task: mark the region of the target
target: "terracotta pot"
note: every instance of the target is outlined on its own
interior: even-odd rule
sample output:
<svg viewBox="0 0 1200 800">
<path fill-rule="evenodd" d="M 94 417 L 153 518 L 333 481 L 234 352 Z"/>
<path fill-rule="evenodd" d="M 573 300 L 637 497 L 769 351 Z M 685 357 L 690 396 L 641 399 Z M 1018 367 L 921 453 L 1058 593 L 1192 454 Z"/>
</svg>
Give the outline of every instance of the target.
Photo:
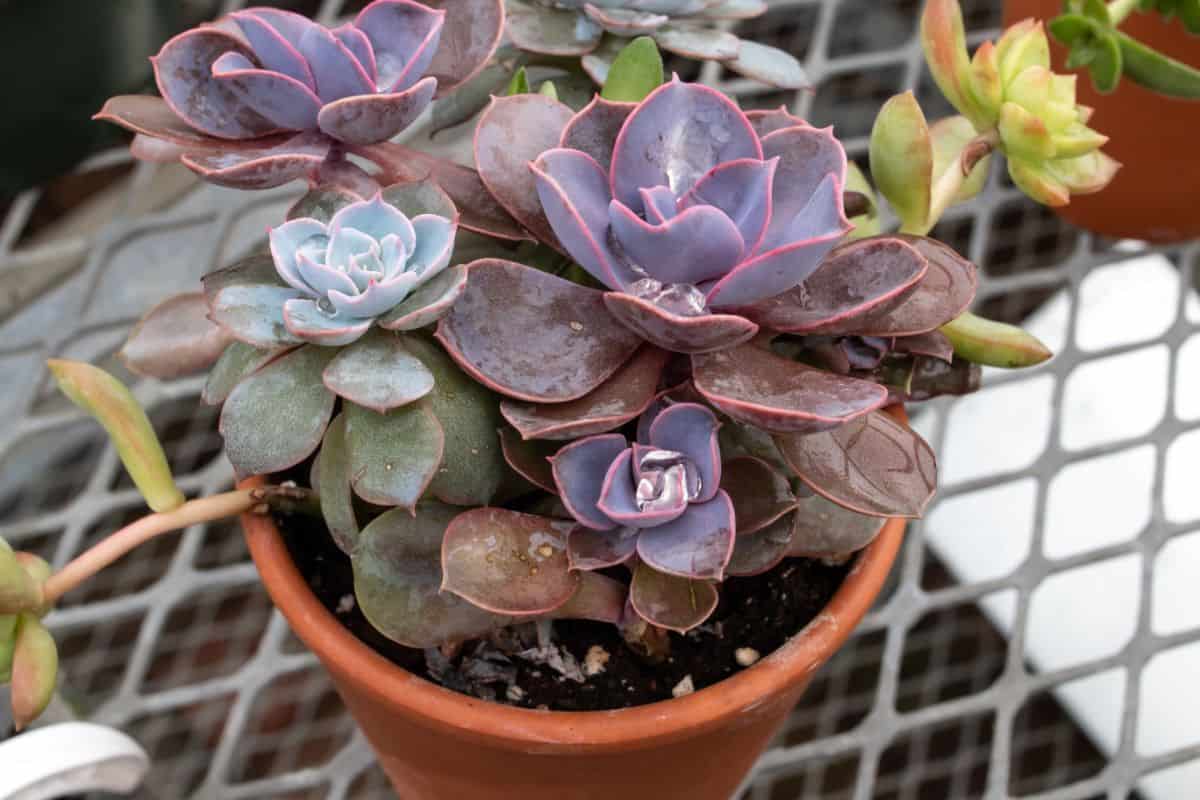
<svg viewBox="0 0 1200 800">
<path fill-rule="evenodd" d="M 249 548 L 269 594 L 297 633 L 327 667 L 341 696 L 372 745 L 401 798 L 415 800 L 727 800 L 785 720 L 817 670 L 844 643 L 879 594 L 903 538 L 904 520 L 892 520 L 860 557 L 822 614 L 780 649 L 743 672 L 683 698 L 621 710 L 600 712 L 542 712 L 489 703 L 447 690 L 401 669 L 362 643 L 325 609 L 300 575 L 272 519 L 247 515 L 242 520 Z"/>
<path fill-rule="evenodd" d="M 1096 93 L 1085 70 L 1078 70 L 1079 102 L 1097 109 L 1090 125 L 1111 138 L 1104 150 L 1124 165 L 1112 183 L 1100 193 L 1076 198 L 1057 212 L 1072 223 L 1107 236 L 1169 242 L 1200 237 L 1200 214 L 1196 212 L 1195 198 L 1200 195 L 1200 155 L 1197 151 L 1196 131 L 1200 130 L 1200 101 L 1172 99 L 1152 92 L 1124 79 L 1110 96 Z M 1195 67 L 1200 67 L 1200 37 L 1190 36 L 1177 20 L 1167 23 L 1157 15 L 1133 13 L 1120 29 L 1139 41 Z M 1049 21 L 1061 11 L 1062 0 L 1005 0 L 1005 26 L 1030 16 Z M 1056 70 L 1062 71 L 1066 50 L 1052 40 L 1052 55 Z"/>
</svg>

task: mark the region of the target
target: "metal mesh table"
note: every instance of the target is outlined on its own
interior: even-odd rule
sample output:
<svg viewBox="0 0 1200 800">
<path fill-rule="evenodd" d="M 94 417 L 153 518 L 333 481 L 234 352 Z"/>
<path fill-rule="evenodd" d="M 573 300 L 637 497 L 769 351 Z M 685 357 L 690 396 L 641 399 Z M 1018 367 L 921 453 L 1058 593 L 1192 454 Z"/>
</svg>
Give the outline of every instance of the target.
<svg viewBox="0 0 1200 800">
<path fill-rule="evenodd" d="M 1002 575 L 965 582 L 925 544 L 922 524 L 913 525 L 889 586 L 855 637 L 824 669 L 744 788 L 747 800 L 896 800 L 1031 797 L 1053 800 L 1133 797 L 1140 778 L 1200 759 L 1200 734 L 1163 753 L 1138 752 L 1139 680 L 1154 660 L 1200 640 L 1200 609 L 1187 627 L 1163 634 L 1153 623 L 1151 586 L 1163 552 L 1187 538 L 1188 520 L 1164 509 L 1164 470 L 1170 452 L 1195 440 L 1200 413 L 1169 402 L 1148 425 L 1084 447 L 1068 446 L 1061 409 L 1076 369 L 1152 347 L 1163 350 L 1168 396 L 1174 396 L 1185 351 L 1195 344 L 1200 318 L 1188 305 L 1198 255 L 1195 246 L 1164 250 L 1178 277 L 1177 303 L 1161 310 L 1161 329 L 1136 341 L 1084 348 L 1077 339 L 1077 307 L 1092 272 L 1129 254 L 1073 229 L 1019 195 L 994 166 L 985 195 L 949 214 L 935 233 L 984 267 L 978 306 L 989 315 L 1017 321 L 1053 297 L 1066 304 L 1059 356 L 1038 370 L 990 377 L 984 394 L 1044 385 L 1045 432 L 1033 456 L 989 475 L 968 475 L 943 487 L 938 508 L 1012 485 L 1028 486 L 1032 544 Z M 49 619 L 62 653 L 62 693 L 81 715 L 128 731 L 153 753 L 154 767 L 142 798 L 383 798 L 392 796 L 370 753 L 315 659 L 291 633 L 258 584 L 235 525 L 201 526 L 141 549 L 74 594 Z M 46 200 L 37 190 L 16 200 L 0 225 L 0 536 L 59 564 L 141 511 L 141 502 L 98 430 L 53 393 L 42 361 L 61 355 L 101 363 L 127 378 L 111 356 L 140 312 L 253 246 L 298 193 L 294 188 L 251 194 L 198 185 L 182 170 L 129 163 L 127 154 L 115 152 L 93 158 L 80 172 L 121 174 L 81 215 L 36 231 Z M 866 139 L 878 105 L 895 92 L 914 87 L 931 118 L 947 110 L 924 70 L 915 37 L 919 0 L 781 0 L 742 32 L 786 47 L 803 59 L 817 88 L 807 93 L 769 92 L 709 65 L 700 74 L 753 106 L 787 105 L 816 124 L 834 124 L 850 155 L 865 166 Z M 1121 650 L 1074 666 L 1035 672 L 1027 658 L 1029 608 L 1040 587 L 1074 570 L 1118 558 L 1136 559 L 1141 589 L 1129 640 Z M 1149 517 L 1129 538 L 1062 558 L 1049 558 L 1042 548 L 1050 487 L 1079 463 L 1149 446 Z M 200 379 L 137 383 L 185 491 L 193 495 L 225 489 L 231 482 L 212 409 L 199 404 Z M 1125 677 L 1112 697 L 1119 733 L 1115 754 L 1105 756 L 1059 703 L 1061 685 L 1116 671 Z M 920 423 L 941 454 L 963 403 L 933 403 Z M 999 24 L 999 1 L 964 2 L 973 40 L 992 35 Z M 1009 598 L 1012 634 L 1001 633 L 978 603 L 1000 593 Z M 331 19 L 351 5 L 327 0 L 318 11 Z"/>
</svg>

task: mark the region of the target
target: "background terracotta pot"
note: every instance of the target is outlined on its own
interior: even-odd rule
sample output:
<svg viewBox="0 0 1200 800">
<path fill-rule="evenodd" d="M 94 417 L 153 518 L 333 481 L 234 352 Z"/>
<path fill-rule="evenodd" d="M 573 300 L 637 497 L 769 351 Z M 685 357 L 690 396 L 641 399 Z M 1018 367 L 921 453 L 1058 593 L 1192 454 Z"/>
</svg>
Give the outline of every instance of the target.
<svg viewBox="0 0 1200 800">
<path fill-rule="evenodd" d="M 1075 224 L 1104 235 L 1168 242 L 1200 237 L 1200 216 L 1195 203 L 1200 194 L 1200 102 L 1167 98 L 1123 79 L 1114 94 L 1102 95 L 1095 91 L 1086 71 L 1078 71 L 1079 102 L 1097 109 L 1090 125 L 1112 138 L 1104 150 L 1124 165 L 1111 185 L 1098 194 L 1074 198 L 1069 206 L 1058 210 L 1061 216 Z M 1200 37 L 1189 35 L 1177 20 L 1167 24 L 1157 15 L 1134 13 L 1120 28 L 1130 36 L 1192 66 L 1200 67 Z M 1061 12 L 1062 0 L 1005 0 L 1004 25 L 1032 16 L 1048 21 Z M 1056 70 L 1063 70 L 1066 49 L 1052 42 L 1052 54 Z"/>
<path fill-rule="evenodd" d="M 319 602 L 300 575 L 272 519 L 248 515 L 242 520 L 249 548 L 269 594 L 297 633 L 327 667 L 341 696 L 367 737 L 403 800 L 727 800 L 781 725 L 817 670 L 844 643 L 879 594 L 903 538 L 904 520 L 892 520 L 861 555 L 823 614 L 779 650 L 737 675 L 681 699 L 609 712 L 546 712 L 515 708 L 467 697 L 423 680 L 388 661 L 353 636 Z"/>
</svg>

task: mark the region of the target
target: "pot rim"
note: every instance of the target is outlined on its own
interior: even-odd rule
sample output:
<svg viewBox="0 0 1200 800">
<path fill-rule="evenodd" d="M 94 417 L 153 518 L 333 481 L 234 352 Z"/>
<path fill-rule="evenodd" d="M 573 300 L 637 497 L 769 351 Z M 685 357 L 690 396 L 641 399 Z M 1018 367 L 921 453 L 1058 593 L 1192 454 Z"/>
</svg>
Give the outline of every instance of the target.
<svg viewBox="0 0 1200 800">
<path fill-rule="evenodd" d="M 548 753 L 617 752 L 628 748 L 631 739 L 646 747 L 692 738 L 750 712 L 770 698 L 806 681 L 849 637 L 882 588 L 903 539 L 906 519 L 889 519 L 877 538 L 861 552 L 827 607 L 800 632 L 751 667 L 685 697 L 616 710 L 571 712 L 524 709 L 478 699 L 449 690 L 402 669 L 359 640 L 322 605 L 297 569 L 274 521 L 270 517 L 246 514 L 241 519 L 249 549 L 270 596 L 301 639 L 324 661 L 393 713 L 423 718 L 429 725 L 451 731 L 457 735 L 507 749 Z M 265 484 L 265 477 L 257 476 L 238 483 L 244 489 Z"/>
</svg>

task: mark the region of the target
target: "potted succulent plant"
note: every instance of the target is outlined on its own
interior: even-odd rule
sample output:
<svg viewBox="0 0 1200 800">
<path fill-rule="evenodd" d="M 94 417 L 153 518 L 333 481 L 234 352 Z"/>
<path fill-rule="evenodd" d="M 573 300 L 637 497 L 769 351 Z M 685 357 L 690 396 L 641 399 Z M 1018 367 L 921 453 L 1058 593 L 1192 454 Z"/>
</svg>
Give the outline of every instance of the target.
<svg viewBox="0 0 1200 800">
<path fill-rule="evenodd" d="M 178 160 L 213 182 L 253 189 L 306 177 L 312 188 L 270 232 L 266 250 L 204 277 L 202 291 L 169 299 L 146 314 L 122 351 L 133 370 L 164 378 L 209 368 L 203 400 L 219 405 L 227 454 L 243 483 L 226 494 L 185 500 L 145 414 L 118 380 L 83 363 L 51 361 L 61 389 L 103 423 L 153 512 L 56 571 L 31 556 L 0 549 L 0 664 L 10 668 L 14 712 L 22 725 L 41 711 L 55 680 L 55 646 L 39 620 L 60 596 L 141 542 L 195 523 L 241 513 L 251 551 L 270 596 L 327 667 L 402 796 L 596 798 L 621 790 L 633 797 L 728 798 L 819 667 L 847 637 L 880 590 L 908 519 L 922 514 L 937 485 L 933 451 L 905 422 L 902 404 L 976 389 L 982 364 L 1026 367 L 1050 356 L 1032 336 L 967 314 L 976 289 L 975 265 L 925 235 L 948 205 L 970 196 L 991 152 L 1008 154 L 1014 177 L 1033 196 L 1097 189 L 1111 174 L 1090 129 L 1058 119 L 1064 103 L 1078 120 L 1069 80 L 1053 76 L 1054 107 L 1040 97 L 999 99 L 1047 70 L 1028 31 L 1019 31 L 968 72 L 957 5 L 931 1 L 926 10 L 927 49 L 942 88 L 964 116 L 928 125 L 909 94 L 887 103 L 872 135 L 872 176 L 903 222 L 900 233 L 854 237 L 852 220 L 873 213 L 874 199 L 833 135 L 780 110 L 745 112 L 718 91 L 665 77 L 654 42 L 637 38 L 613 60 L 601 95 L 570 107 L 549 82 L 530 94 L 527 75 L 481 112 L 475 127 L 473 167 L 392 140 L 435 96 L 485 70 L 505 20 L 500 2 L 473 0 L 436 9 L 408 0 L 375 0 L 350 24 L 331 30 L 274 9 L 250 9 L 168 41 L 155 61 L 162 97 L 114 98 L 100 115 L 133 129 L 139 156 Z M 1067 154 L 1032 147 L 1048 121 Z"/>
<path fill-rule="evenodd" d="M 1006 0 L 1005 23 L 1034 25 L 1033 19 L 1047 20 L 1052 37 L 1051 54 L 1055 64 L 1089 76 L 1079 87 L 1081 102 L 1095 109 L 1095 122 L 1113 137 L 1112 155 L 1126 166 L 1109 191 L 1058 210 L 1060 214 L 1073 223 L 1108 236 L 1171 242 L 1200 237 L 1200 221 L 1194 211 L 1192 198 L 1200 191 L 1200 164 L 1189 156 L 1200 116 L 1200 0 L 1124 0 L 1106 3 L 1099 0 Z M 1146 120 L 1154 120 L 1152 136 L 1146 134 Z"/>
</svg>

